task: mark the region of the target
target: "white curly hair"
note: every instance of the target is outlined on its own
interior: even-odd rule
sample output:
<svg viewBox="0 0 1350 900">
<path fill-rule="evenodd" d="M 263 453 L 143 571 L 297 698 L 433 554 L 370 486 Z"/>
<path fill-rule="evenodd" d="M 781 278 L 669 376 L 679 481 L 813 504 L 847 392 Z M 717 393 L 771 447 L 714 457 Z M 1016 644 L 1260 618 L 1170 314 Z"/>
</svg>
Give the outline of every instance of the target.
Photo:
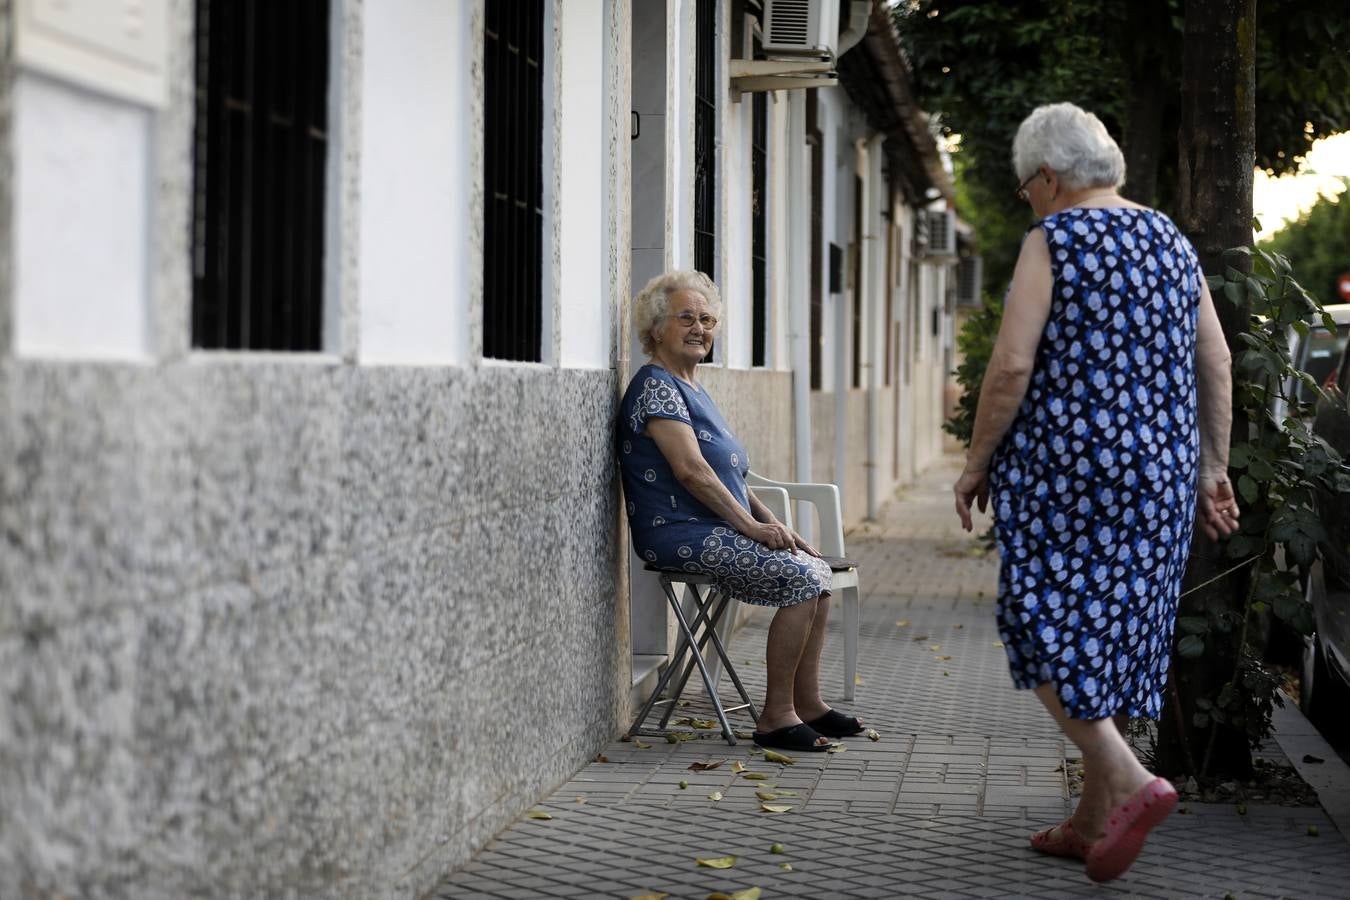
<svg viewBox="0 0 1350 900">
<path fill-rule="evenodd" d="M 669 299 L 673 293 L 683 290 L 693 290 L 703 295 L 713 315 L 720 318 L 722 314 L 722 304 L 719 291 L 713 281 L 703 272 L 674 270 L 664 273 L 649 280 L 633 300 L 632 322 L 644 352 L 650 357 L 655 352 L 655 337 L 652 331 L 669 315 Z"/>
<path fill-rule="evenodd" d="M 1026 181 L 1042 165 L 1047 165 L 1070 190 L 1098 187 L 1119 187 L 1125 180 L 1125 161 L 1119 146 L 1096 116 L 1071 103 L 1063 102 L 1038 107 L 1021 122 L 1013 143 L 1013 167 L 1018 181 Z"/>
</svg>

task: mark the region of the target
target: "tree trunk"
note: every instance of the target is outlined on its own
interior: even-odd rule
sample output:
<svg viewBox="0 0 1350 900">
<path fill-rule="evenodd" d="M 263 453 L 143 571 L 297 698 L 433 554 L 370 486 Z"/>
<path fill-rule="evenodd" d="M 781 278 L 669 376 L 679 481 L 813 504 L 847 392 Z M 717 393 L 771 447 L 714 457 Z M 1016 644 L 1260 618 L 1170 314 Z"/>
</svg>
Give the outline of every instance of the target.
<svg viewBox="0 0 1350 900">
<path fill-rule="evenodd" d="M 1178 173 L 1178 223 L 1195 245 L 1206 274 L 1222 274 L 1226 265 L 1249 269 L 1245 257 L 1224 258 L 1223 250 L 1251 244 L 1252 188 L 1255 154 L 1254 106 L 1255 0 L 1186 0 Z M 1174 656 L 1168 708 L 1159 726 L 1158 768 L 1168 775 L 1202 766 L 1213 738 L 1208 776 L 1249 777 L 1252 759 L 1244 731 L 1220 725 L 1217 735 L 1193 725 L 1196 697 L 1214 697 L 1233 674 L 1241 628 L 1207 635 L 1205 655 L 1190 660 Z M 1180 615 L 1204 615 L 1205 610 L 1243 612 L 1246 579 L 1231 575 L 1184 597 Z M 1186 584 L 1201 584 L 1221 572 L 1225 563 L 1197 529 Z M 1237 348 L 1237 336 L 1245 327 L 1247 312 L 1220 295 L 1214 299 L 1230 348 Z M 1235 416 L 1234 428 L 1246 428 L 1246 423 Z"/>
<path fill-rule="evenodd" d="M 1126 165 L 1126 181 L 1122 192 L 1127 198 L 1149 207 L 1156 203 L 1158 165 L 1161 146 L 1164 84 L 1155 71 L 1131 72 L 1132 87 L 1127 114 L 1128 118 L 1123 149 Z"/>
</svg>

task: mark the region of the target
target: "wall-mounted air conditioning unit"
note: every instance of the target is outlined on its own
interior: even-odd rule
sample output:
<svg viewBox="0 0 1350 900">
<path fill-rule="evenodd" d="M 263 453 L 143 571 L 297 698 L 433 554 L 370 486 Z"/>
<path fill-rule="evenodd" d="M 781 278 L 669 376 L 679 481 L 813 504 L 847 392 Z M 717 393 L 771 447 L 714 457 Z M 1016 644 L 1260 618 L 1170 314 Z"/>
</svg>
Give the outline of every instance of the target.
<svg viewBox="0 0 1350 900">
<path fill-rule="evenodd" d="M 918 217 L 925 220 L 927 237 L 926 244 L 923 249 L 923 255 L 928 258 L 940 258 L 954 260 L 957 256 L 957 241 L 956 216 L 954 210 L 920 210 Z"/>
<path fill-rule="evenodd" d="M 838 42 L 840 4 L 831 0 L 764 0 L 763 49 L 768 56 L 797 55 L 834 59 Z"/>
<path fill-rule="evenodd" d="M 979 306 L 981 302 L 982 280 L 982 257 L 978 255 L 972 255 L 961 258 L 958 265 L 956 283 L 956 301 L 959 306 Z"/>
</svg>

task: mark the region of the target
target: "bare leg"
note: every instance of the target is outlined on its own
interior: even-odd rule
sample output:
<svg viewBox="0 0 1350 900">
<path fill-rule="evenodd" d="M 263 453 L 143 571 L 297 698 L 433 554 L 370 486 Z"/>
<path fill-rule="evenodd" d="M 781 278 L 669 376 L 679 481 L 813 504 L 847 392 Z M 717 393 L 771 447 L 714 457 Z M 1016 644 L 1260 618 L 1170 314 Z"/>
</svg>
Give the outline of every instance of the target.
<svg viewBox="0 0 1350 900">
<path fill-rule="evenodd" d="M 1109 812 L 1154 778 L 1138 761 L 1112 719 L 1085 720 L 1069 718 L 1051 684 L 1044 684 L 1035 689 L 1037 696 L 1054 717 L 1064 733 L 1078 748 L 1083 757 L 1084 773 L 1083 793 L 1072 818 L 1075 831 L 1090 842 L 1101 835 Z"/>
<path fill-rule="evenodd" d="M 810 600 L 793 606 L 781 608 L 776 612 L 769 628 L 766 651 L 767 675 L 766 698 L 757 725 L 759 732 L 768 732 L 802 722 L 794 706 L 794 684 L 798 668 L 811 633 L 819 600 Z"/>
<path fill-rule="evenodd" d="M 797 713 L 806 721 L 812 721 L 828 712 L 830 708 L 820 694 L 820 661 L 823 648 L 830 605 L 830 596 L 826 594 L 817 599 L 817 609 L 810 634 L 797 669 L 794 685 L 794 703 Z"/>
</svg>

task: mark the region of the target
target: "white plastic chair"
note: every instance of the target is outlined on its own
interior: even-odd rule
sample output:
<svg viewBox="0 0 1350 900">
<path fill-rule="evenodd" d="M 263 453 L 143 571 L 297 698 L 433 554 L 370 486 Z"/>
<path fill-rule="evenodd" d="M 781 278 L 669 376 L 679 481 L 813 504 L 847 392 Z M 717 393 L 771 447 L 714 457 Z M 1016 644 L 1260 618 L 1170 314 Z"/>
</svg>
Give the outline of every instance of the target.
<svg viewBox="0 0 1350 900">
<path fill-rule="evenodd" d="M 791 512 L 791 501 L 807 502 L 815 507 L 820 526 L 816 547 L 823 556 L 842 560 L 845 556 L 841 506 L 837 487 L 832 484 L 778 482 L 750 472 L 745 479 L 756 496 L 783 524 L 795 529 Z M 858 571 L 852 566 L 832 565 L 832 591 L 842 605 L 845 646 L 844 673 L 844 700 L 854 700 L 858 649 L 860 601 Z M 729 643 L 737 618 L 738 604 L 733 604 L 722 617 L 717 629 L 724 645 Z M 710 668 L 715 683 L 721 671 L 715 659 Z"/>
</svg>

